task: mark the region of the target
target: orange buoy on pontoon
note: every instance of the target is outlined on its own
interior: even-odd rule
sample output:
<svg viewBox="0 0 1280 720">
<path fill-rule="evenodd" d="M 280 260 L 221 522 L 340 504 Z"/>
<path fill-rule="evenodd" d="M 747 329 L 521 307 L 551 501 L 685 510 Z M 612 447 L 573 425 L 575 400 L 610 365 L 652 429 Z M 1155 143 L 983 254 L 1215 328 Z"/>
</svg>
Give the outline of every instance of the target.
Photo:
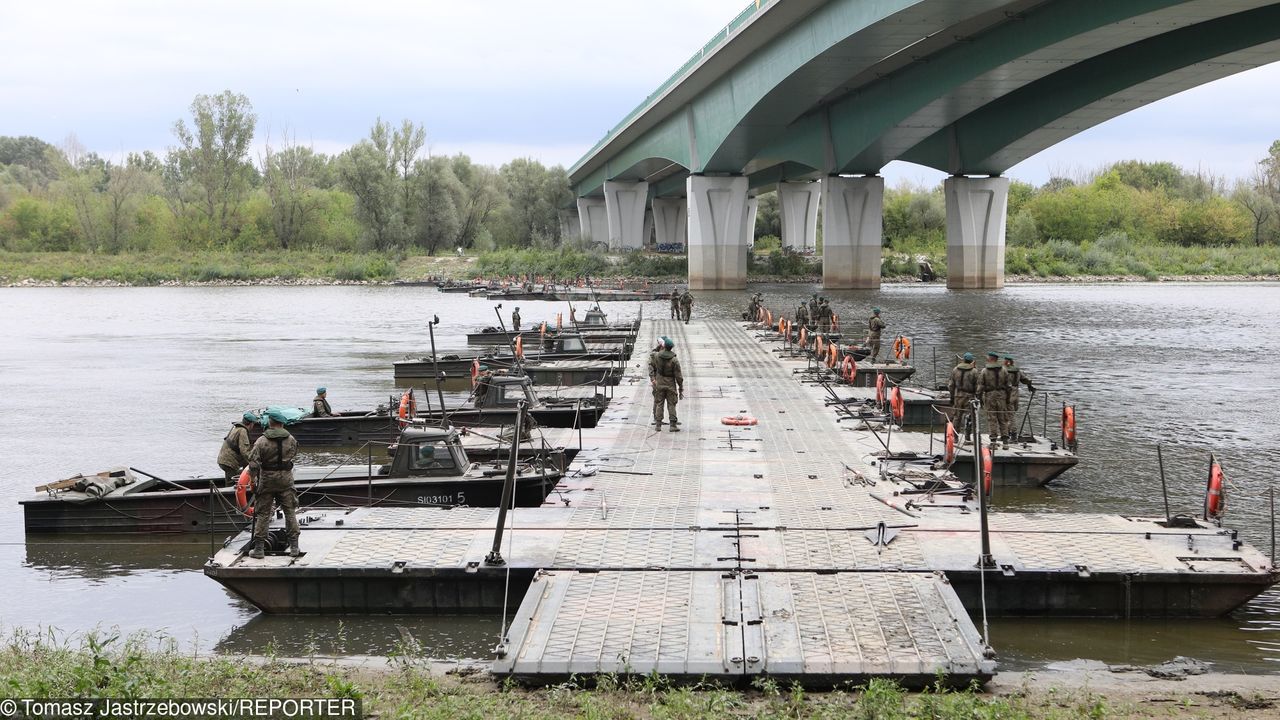
<svg viewBox="0 0 1280 720">
<path fill-rule="evenodd" d="M 905 402 L 900 387 L 894 386 L 890 393 L 890 404 L 893 415 L 899 422 L 905 417 Z"/>
<path fill-rule="evenodd" d="M 1205 505 L 1205 519 L 1221 518 L 1225 510 L 1224 475 L 1215 457 L 1211 456 L 1210 470 Z"/>
<path fill-rule="evenodd" d="M 738 415 L 722 417 L 720 422 L 725 425 L 738 426 L 753 426 L 758 424 L 758 420 L 752 416 L 741 414 Z"/>
<path fill-rule="evenodd" d="M 402 429 L 410 424 L 416 415 L 416 399 L 413 394 L 413 390 L 407 390 L 402 394 L 398 410 L 398 419 L 399 425 Z"/>
<path fill-rule="evenodd" d="M 246 516 L 252 516 L 254 513 L 254 508 L 249 504 L 248 495 L 252 488 L 252 479 L 248 466 L 242 470 L 235 487 L 235 499 L 237 508 Z"/>
<path fill-rule="evenodd" d="M 982 450 L 982 479 L 984 492 L 989 495 L 992 487 L 993 455 L 992 451 L 989 446 L 984 446 Z"/>
<path fill-rule="evenodd" d="M 944 460 L 949 465 L 954 462 L 956 454 L 956 449 L 957 433 L 954 424 L 949 420 L 946 425 L 945 436 L 945 451 Z"/>
<path fill-rule="evenodd" d="M 893 348 L 894 349 L 895 357 L 898 361 L 909 360 L 911 356 L 911 340 L 903 336 L 898 336 L 895 340 Z"/>
</svg>

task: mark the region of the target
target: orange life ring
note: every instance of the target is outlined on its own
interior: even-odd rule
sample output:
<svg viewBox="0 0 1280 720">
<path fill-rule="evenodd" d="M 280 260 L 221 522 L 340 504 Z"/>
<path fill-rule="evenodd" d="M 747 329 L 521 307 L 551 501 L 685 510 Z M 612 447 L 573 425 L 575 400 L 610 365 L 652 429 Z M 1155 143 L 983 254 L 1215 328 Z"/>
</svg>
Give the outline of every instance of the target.
<svg viewBox="0 0 1280 720">
<path fill-rule="evenodd" d="M 828 345 L 828 359 L 827 363 L 829 368 L 835 368 L 837 365 L 839 356 L 838 351 L 834 342 L 833 342 Z"/>
<path fill-rule="evenodd" d="M 856 362 L 851 354 L 846 354 L 842 360 L 841 371 L 841 375 L 847 383 L 852 384 L 856 375 Z"/>
<path fill-rule="evenodd" d="M 911 356 L 911 340 L 903 336 L 898 336 L 895 340 L 893 348 L 894 348 L 895 357 L 898 361 L 909 360 Z"/>
<path fill-rule="evenodd" d="M 738 414 L 739 415 L 722 417 L 720 421 L 723 425 L 740 426 L 753 426 L 758 424 L 758 420 L 753 416 Z"/>
<path fill-rule="evenodd" d="M 766 325 L 772 326 L 773 322 L 773 317 L 771 311 L 765 311 L 766 317 Z"/>
<path fill-rule="evenodd" d="M 900 422 L 905 416 L 905 402 L 900 387 L 894 386 L 890 393 L 890 404 L 894 417 Z"/>
<path fill-rule="evenodd" d="M 1211 461 L 1208 485 L 1205 504 L 1205 519 L 1220 518 L 1225 510 L 1224 477 L 1220 466 L 1215 457 Z"/>
<path fill-rule="evenodd" d="M 563 313 L 557 313 L 556 318 L 556 326 L 558 330 L 563 328 Z"/>
<path fill-rule="evenodd" d="M 832 330 L 835 332 L 839 332 L 839 326 L 838 315 L 833 312 L 832 317 Z"/>
<path fill-rule="evenodd" d="M 820 333 L 815 340 L 814 347 L 815 356 L 819 358 L 823 355 L 824 351 L 824 338 Z"/>
<path fill-rule="evenodd" d="M 956 450 L 957 432 L 953 423 L 949 420 L 946 425 L 945 436 L 945 451 L 944 460 L 949 465 L 954 462 L 956 454 Z"/>
<path fill-rule="evenodd" d="M 876 390 L 876 403 L 881 406 L 885 400 L 885 376 L 883 372 L 877 373 L 875 386 Z"/>
<path fill-rule="evenodd" d="M 541 321 L 539 328 L 540 337 L 545 337 L 547 330 L 547 325 L 545 321 Z"/>
<path fill-rule="evenodd" d="M 471 365 L 470 376 L 472 388 L 476 385 L 477 379 L 480 373 L 480 366 L 478 359 L 474 359 Z"/>
<path fill-rule="evenodd" d="M 1074 410 L 1074 406 L 1064 406 L 1062 412 L 1061 424 L 1064 441 L 1068 448 L 1074 448 L 1076 445 L 1076 426 Z"/>
<path fill-rule="evenodd" d="M 410 424 L 416 415 L 416 398 L 414 397 L 412 389 L 403 392 L 399 403 L 398 416 L 399 427 L 402 429 Z"/>
<path fill-rule="evenodd" d="M 249 470 L 246 466 L 242 471 L 235 486 L 235 500 L 237 508 L 246 516 L 253 516 L 254 512 L 254 508 L 249 503 L 248 495 L 252 488 L 252 478 Z"/>
<path fill-rule="evenodd" d="M 807 328 L 803 326 L 802 327 L 799 333 L 799 347 L 803 349 L 807 348 Z"/>
<path fill-rule="evenodd" d="M 516 357 L 523 359 L 524 358 L 523 347 L 523 343 L 522 336 L 517 335 L 515 342 L 515 353 Z"/>
<path fill-rule="evenodd" d="M 982 451 L 982 463 L 983 487 L 986 494 L 990 495 L 992 486 L 993 454 L 990 447 L 983 446 Z"/>
</svg>

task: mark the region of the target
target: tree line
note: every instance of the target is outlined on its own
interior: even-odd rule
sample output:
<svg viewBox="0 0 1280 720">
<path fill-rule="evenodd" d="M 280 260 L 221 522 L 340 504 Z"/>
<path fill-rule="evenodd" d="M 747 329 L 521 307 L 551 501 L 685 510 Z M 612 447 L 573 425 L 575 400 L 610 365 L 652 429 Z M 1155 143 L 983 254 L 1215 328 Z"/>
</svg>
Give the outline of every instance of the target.
<svg viewBox="0 0 1280 720">
<path fill-rule="evenodd" d="M 342 153 L 328 156 L 300 143 L 288 132 L 260 132 L 250 99 L 227 90 L 218 95 L 196 95 L 186 116 L 173 124 L 174 142 L 162 156 L 148 151 L 108 159 L 86 150 L 72 134 L 57 146 L 36 137 L 0 137 L 0 248 L 13 251 L 144 252 L 179 250 L 315 250 L 432 254 L 442 251 L 556 247 L 561 244 L 561 211 L 574 200 L 565 169 L 518 158 L 497 168 L 472 162 L 466 155 L 431 155 L 424 126 L 406 119 L 397 125 L 377 118 L 367 136 Z M 1143 245 L 1211 246 L 1280 246 L 1280 143 L 1273 143 L 1250 177 L 1232 182 L 1163 162 L 1122 161 L 1079 178 L 1055 177 L 1039 187 L 1016 180 L 1010 183 L 1007 235 L 1010 246 L 1088 245 L 1105 238 Z M 945 205 L 941 186 L 926 188 L 904 185 L 885 191 L 884 236 L 886 247 L 902 252 L 935 252 L 945 244 Z M 761 195 L 755 235 L 759 238 L 782 235 L 775 192 Z"/>
<path fill-rule="evenodd" d="M 36 137 L 0 137 L 0 248 L 16 251 L 72 251 L 99 253 L 226 249 L 235 251 L 306 249 L 435 253 L 443 250 L 554 246 L 560 242 L 560 209 L 572 202 L 567 174 L 561 166 L 547 167 L 532 159 L 515 159 L 497 168 L 472 162 L 467 155 L 440 156 L 429 153 L 425 127 L 406 119 L 396 126 L 378 117 L 367 136 L 338 155 L 326 155 L 298 142 L 292 133 L 264 134 L 256 152 L 258 121 L 248 97 L 228 91 L 194 98 L 189 115 L 173 124 L 174 144 L 161 156 L 149 151 L 109 159 L 86 150 L 73 134 L 57 146 Z"/>
</svg>

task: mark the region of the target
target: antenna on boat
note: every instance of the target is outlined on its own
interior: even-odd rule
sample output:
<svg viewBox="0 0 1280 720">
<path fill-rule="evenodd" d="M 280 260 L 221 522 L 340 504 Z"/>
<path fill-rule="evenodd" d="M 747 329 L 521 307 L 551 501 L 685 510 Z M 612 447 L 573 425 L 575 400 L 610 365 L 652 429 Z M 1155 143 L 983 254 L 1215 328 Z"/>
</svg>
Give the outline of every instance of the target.
<svg viewBox="0 0 1280 720">
<path fill-rule="evenodd" d="M 440 323 L 439 315 L 434 315 L 432 320 L 428 324 L 432 355 L 433 370 L 435 377 L 435 382 L 441 410 L 440 422 L 442 428 L 447 427 L 448 419 L 441 386 L 444 378 L 439 370 L 437 354 L 434 339 L 434 326 Z"/>
</svg>

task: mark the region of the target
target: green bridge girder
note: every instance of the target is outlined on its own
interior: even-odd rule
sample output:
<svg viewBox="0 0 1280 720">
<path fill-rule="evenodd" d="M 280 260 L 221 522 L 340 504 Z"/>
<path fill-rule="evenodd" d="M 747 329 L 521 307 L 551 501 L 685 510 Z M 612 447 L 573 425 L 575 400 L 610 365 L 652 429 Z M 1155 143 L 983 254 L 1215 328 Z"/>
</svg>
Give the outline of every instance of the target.
<svg viewBox="0 0 1280 720">
<path fill-rule="evenodd" d="M 1280 38 L 1280 3 L 1240 0 L 774 0 L 716 52 L 740 54 L 724 72 L 707 82 L 696 63 L 678 84 L 702 85 L 677 107 L 663 109 L 661 95 L 631 122 L 645 129 L 623 144 L 629 125 L 579 161 L 570 175 L 579 196 L 598 194 L 605 180 L 649 180 L 652 196 L 682 195 L 688 173 L 747 174 L 752 188 L 839 173 L 873 173 L 898 158 L 957 174 L 998 174 L 1040 150 L 1125 111 L 1181 90 L 1280 58 L 1280 49 L 1267 45 Z M 1237 64 L 1202 67 L 1229 55 Z M 1071 131 L 1053 126 L 1071 115 Z"/>
</svg>

